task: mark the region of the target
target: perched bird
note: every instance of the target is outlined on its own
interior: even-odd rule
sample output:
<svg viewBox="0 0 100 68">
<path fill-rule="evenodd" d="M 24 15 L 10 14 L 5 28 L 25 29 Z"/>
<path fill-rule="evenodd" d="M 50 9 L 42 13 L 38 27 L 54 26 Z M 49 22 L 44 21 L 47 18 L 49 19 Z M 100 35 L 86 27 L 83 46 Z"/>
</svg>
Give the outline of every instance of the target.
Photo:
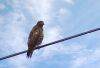
<svg viewBox="0 0 100 68">
<path fill-rule="evenodd" d="M 43 38 L 43 28 L 44 22 L 42 21 L 38 21 L 37 23 L 32 29 L 29 35 L 28 40 L 28 44 L 27 57 L 30 58 L 32 57 L 32 54 L 35 48 L 39 46 L 42 42 Z"/>
</svg>

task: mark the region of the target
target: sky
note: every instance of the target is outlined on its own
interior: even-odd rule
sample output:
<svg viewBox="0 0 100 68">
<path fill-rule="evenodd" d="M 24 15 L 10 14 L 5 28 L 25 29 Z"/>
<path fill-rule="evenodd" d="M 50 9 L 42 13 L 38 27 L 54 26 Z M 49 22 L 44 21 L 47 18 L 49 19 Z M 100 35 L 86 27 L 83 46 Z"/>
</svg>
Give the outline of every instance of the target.
<svg viewBox="0 0 100 68">
<path fill-rule="evenodd" d="M 100 27 L 100 0 L 0 0 L 0 57 L 6 56 L 11 54 L 19 52 L 27 49 L 27 39 L 30 32 L 32 28 L 36 23 L 39 20 L 43 20 L 45 24 L 44 27 L 44 38 L 42 44 L 44 44 L 57 40 L 67 37 L 86 31 L 96 28 Z M 0 68 L 100 68 L 100 31 L 99 31 L 89 34 L 76 38 L 50 46 L 44 48 L 38 49 L 40 50 L 35 50 L 31 59 L 26 58 L 26 53 L 0 61 Z"/>
</svg>

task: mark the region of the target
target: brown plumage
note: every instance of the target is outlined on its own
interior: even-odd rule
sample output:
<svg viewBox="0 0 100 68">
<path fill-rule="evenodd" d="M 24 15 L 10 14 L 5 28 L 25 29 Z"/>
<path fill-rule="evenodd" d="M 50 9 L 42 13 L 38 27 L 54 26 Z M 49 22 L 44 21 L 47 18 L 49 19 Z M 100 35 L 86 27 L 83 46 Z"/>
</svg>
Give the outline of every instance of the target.
<svg viewBox="0 0 100 68">
<path fill-rule="evenodd" d="M 32 29 L 29 35 L 28 42 L 28 46 L 27 57 L 30 58 L 32 57 L 32 54 L 35 48 L 36 47 L 37 47 L 42 43 L 43 37 L 43 28 L 44 22 L 42 21 L 38 21 L 37 23 Z"/>
</svg>

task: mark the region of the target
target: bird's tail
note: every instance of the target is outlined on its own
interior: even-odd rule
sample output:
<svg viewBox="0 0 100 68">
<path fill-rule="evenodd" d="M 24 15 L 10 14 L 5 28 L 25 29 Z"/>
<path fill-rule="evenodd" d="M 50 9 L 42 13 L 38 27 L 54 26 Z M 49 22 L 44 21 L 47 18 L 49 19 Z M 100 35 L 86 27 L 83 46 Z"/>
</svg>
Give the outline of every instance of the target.
<svg viewBox="0 0 100 68">
<path fill-rule="evenodd" d="M 27 57 L 30 58 L 32 57 L 32 54 L 34 49 L 28 49 L 27 53 Z"/>
</svg>

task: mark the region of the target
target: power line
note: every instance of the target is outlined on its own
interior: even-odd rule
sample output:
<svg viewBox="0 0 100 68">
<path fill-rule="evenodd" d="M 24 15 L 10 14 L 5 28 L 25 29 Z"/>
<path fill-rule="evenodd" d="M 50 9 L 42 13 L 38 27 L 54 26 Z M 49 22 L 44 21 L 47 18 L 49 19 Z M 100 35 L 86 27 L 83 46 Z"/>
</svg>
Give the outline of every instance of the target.
<svg viewBox="0 0 100 68">
<path fill-rule="evenodd" d="M 38 49 L 51 45 L 62 42 L 68 40 L 81 36 L 87 34 L 100 30 L 100 28 L 97 28 L 84 32 L 78 34 L 65 38 L 59 40 L 49 43 L 43 45 L 35 48 L 35 50 Z M 12 57 L 22 54 L 27 52 L 27 50 L 26 50 L 24 51 L 23 51 L 16 53 L 6 56 L 0 58 L 0 60 L 2 60 Z"/>
</svg>

